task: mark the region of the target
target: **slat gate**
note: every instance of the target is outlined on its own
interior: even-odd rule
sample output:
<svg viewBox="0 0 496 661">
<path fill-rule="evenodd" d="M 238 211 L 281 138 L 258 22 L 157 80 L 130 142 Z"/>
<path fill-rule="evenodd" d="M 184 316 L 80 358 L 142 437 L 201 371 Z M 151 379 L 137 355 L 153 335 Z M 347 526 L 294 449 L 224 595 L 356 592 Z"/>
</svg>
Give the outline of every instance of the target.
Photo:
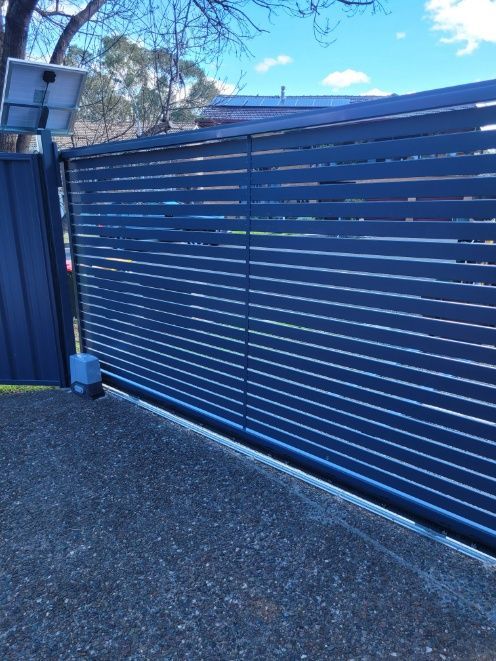
<svg viewBox="0 0 496 661">
<path fill-rule="evenodd" d="M 312 113 L 288 126 L 246 125 L 217 140 L 208 131 L 190 134 L 182 145 L 174 137 L 91 150 L 73 150 L 64 154 L 84 346 L 100 358 L 106 378 L 121 387 L 144 393 L 201 415 L 275 451 L 485 544 L 496 546 L 496 351 L 496 105 L 475 104 L 475 85 L 457 92 L 460 104 L 449 109 L 426 99 L 422 112 L 402 101 L 402 113 L 377 116 L 377 102 L 363 103 L 363 118 L 328 112 L 327 123 Z M 495 84 L 480 100 L 496 97 Z"/>
</svg>

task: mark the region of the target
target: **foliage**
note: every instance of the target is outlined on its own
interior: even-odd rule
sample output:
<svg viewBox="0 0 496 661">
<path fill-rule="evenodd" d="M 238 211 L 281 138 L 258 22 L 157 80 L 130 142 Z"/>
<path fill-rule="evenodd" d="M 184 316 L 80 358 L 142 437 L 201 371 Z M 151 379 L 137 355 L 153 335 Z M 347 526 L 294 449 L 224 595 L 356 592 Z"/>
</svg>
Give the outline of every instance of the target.
<svg viewBox="0 0 496 661">
<path fill-rule="evenodd" d="M 212 85 L 202 70 L 212 67 L 227 52 L 247 50 L 250 38 L 265 30 L 263 16 L 269 19 L 281 12 L 313 21 L 315 36 L 321 41 L 327 40 L 335 24 L 334 6 L 350 11 L 382 9 L 381 0 L 0 0 L 0 90 L 3 86 L 7 59 L 13 57 L 24 59 L 28 55 L 60 65 L 69 54 L 70 47 L 79 49 L 81 63 L 92 66 L 94 98 L 109 97 L 105 103 L 100 100 L 101 107 L 113 112 L 126 107 L 125 102 L 141 104 L 143 117 L 146 109 L 148 122 L 158 104 L 161 115 L 167 122 L 177 113 L 182 116 L 192 109 L 187 106 L 195 99 L 199 104 L 212 93 Z M 118 91 L 107 77 L 116 71 L 124 76 L 123 91 Z M 151 95 L 149 58 L 152 52 L 157 88 Z M 186 104 L 180 109 L 177 101 L 181 85 Z M 4 136 L 0 136 L 0 149 L 13 147 Z M 125 68 L 119 59 L 124 53 L 127 59 Z M 106 39 L 110 50 L 99 47 Z M 104 89 L 104 83 L 110 83 L 110 89 Z M 22 147 L 22 136 L 17 148 Z"/>
<path fill-rule="evenodd" d="M 171 62 L 173 55 L 164 49 L 151 49 L 124 36 L 102 38 L 98 52 L 91 55 L 89 73 L 80 111 L 80 118 L 89 122 L 104 122 L 112 125 L 127 124 L 135 126 L 137 134 L 149 132 L 159 125 L 174 124 L 193 124 L 196 111 L 208 103 L 219 92 L 219 88 L 194 61 L 179 58 L 177 75 L 173 78 L 171 74 Z M 89 54 L 76 45 L 70 48 L 63 63 L 74 66 L 83 66 Z"/>
</svg>

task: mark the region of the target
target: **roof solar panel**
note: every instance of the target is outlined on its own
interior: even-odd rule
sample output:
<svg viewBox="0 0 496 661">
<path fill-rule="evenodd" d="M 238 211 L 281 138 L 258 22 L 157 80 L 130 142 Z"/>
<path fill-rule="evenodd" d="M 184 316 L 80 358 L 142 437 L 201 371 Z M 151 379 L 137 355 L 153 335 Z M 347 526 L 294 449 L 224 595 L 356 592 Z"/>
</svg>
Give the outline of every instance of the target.
<svg viewBox="0 0 496 661">
<path fill-rule="evenodd" d="M 354 102 L 366 100 L 371 97 L 363 97 L 350 95 L 334 96 L 332 95 L 286 96 L 283 101 L 280 96 L 270 95 L 247 95 L 227 96 L 219 95 L 212 101 L 211 106 L 255 108 L 285 108 L 314 109 L 347 105 Z"/>
</svg>

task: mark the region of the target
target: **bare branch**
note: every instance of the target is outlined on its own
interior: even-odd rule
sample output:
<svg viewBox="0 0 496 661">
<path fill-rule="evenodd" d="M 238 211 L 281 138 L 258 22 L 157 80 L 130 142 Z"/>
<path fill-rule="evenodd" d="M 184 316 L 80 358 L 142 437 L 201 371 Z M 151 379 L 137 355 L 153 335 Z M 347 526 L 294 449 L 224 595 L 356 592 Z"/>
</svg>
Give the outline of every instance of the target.
<svg viewBox="0 0 496 661">
<path fill-rule="evenodd" d="M 68 48 L 73 38 L 81 29 L 102 7 L 107 0 L 91 0 L 79 13 L 72 16 L 65 27 L 56 44 L 51 57 L 50 62 L 56 64 L 61 64 Z"/>
</svg>

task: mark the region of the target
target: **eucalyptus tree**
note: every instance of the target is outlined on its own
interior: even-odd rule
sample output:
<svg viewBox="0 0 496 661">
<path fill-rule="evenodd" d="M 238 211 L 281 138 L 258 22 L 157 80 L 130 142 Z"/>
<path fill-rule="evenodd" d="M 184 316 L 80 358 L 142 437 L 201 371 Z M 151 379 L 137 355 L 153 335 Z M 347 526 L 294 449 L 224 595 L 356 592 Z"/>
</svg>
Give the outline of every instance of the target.
<svg viewBox="0 0 496 661">
<path fill-rule="evenodd" d="M 212 80 L 197 62 L 179 57 L 176 63 L 173 52 L 164 48 L 150 48 L 121 35 L 114 37 L 104 37 L 99 44 L 100 54 L 92 59 L 78 117 L 88 125 L 95 127 L 95 132 L 85 131 L 88 142 L 116 139 L 131 132 L 137 135 L 143 135 L 166 131 L 173 125 L 185 126 L 193 124 L 197 111 L 212 100 L 222 89 L 218 81 Z M 77 66 L 84 63 L 87 52 L 75 46 L 69 48 L 64 63 Z"/>
</svg>

